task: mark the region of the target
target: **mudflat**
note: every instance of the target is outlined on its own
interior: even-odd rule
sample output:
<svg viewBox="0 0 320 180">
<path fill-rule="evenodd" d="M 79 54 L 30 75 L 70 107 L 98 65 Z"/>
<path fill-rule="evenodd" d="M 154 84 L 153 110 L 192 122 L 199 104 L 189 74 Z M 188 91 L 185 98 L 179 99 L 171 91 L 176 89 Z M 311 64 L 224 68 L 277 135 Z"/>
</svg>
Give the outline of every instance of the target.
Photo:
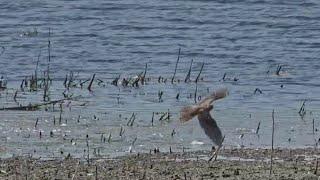
<svg viewBox="0 0 320 180">
<path fill-rule="evenodd" d="M 320 154 L 317 148 L 306 148 L 304 149 L 274 149 L 273 156 L 272 171 L 270 175 L 271 161 L 270 162 L 271 153 L 271 149 L 222 149 L 219 154 L 216 160 L 208 161 L 211 156 L 212 152 L 207 151 L 191 152 L 180 152 L 164 153 L 153 151 L 149 153 L 133 153 L 127 156 L 112 158 L 103 158 L 77 159 L 70 157 L 63 159 L 48 160 L 36 159 L 29 157 L 18 157 L 0 160 L 0 179 L 100 179 L 193 179 L 285 179 L 318 179 L 320 175 L 317 158 Z"/>
</svg>

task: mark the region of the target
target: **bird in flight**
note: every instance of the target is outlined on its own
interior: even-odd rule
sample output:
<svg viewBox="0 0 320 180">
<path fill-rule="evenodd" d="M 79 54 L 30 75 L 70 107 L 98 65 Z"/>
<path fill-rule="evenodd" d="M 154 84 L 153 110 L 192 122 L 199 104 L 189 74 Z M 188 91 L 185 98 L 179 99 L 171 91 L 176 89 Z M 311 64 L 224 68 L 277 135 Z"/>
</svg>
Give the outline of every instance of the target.
<svg viewBox="0 0 320 180">
<path fill-rule="evenodd" d="M 213 109 L 213 104 L 212 106 L 213 101 L 226 97 L 229 93 L 227 89 L 223 88 L 224 89 L 219 89 L 216 91 L 212 93 L 207 97 L 196 104 L 195 105 L 187 106 L 183 107 L 180 112 L 180 122 L 184 123 L 190 120 L 197 115 L 200 125 L 204 131 L 207 136 L 217 145 L 221 148 L 223 139 L 221 131 L 216 122 L 212 117 L 209 112 Z"/>
</svg>

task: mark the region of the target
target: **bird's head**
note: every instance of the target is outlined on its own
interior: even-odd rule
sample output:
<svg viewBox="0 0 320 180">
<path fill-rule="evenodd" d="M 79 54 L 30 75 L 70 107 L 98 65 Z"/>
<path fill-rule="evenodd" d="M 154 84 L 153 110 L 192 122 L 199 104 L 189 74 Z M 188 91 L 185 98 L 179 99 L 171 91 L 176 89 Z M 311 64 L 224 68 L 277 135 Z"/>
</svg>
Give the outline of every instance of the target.
<svg viewBox="0 0 320 180">
<path fill-rule="evenodd" d="M 214 106 L 211 104 L 209 104 L 206 109 L 207 111 L 211 111 L 212 110 Z"/>
</svg>

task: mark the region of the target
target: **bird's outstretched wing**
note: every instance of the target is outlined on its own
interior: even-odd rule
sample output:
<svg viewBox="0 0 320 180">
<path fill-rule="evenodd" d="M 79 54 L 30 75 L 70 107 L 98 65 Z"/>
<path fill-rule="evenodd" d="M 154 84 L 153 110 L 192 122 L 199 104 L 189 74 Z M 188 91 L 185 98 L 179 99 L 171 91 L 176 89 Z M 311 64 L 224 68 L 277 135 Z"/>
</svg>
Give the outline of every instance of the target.
<svg viewBox="0 0 320 180">
<path fill-rule="evenodd" d="M 198 106 L 186 106 L 182 108 L 180 112 L 180 122 L 184 123 L 185 122 L 189 121 L 190 120 L 198 114 L 200 107 Z"/>
<path fill-rule="evenodd" d="M 198 117 L 200 125 L 204 131 L 205 133 L 214 143 L 220 147 L 222 144 L 223 139 L 221 131 L 218 126 L 216 122 L 212 117 L 209 112 L 210 111 L 203 111 L 198 114 Z"/>
<path fill-rule="evenodd" d="M 208 105 L 212 103 L 214 101 L 225 97 L 229 94 L 229 90 L 228 92 L 227 88 L 221 88 L 223 89 L 219 89 L 211 94 L 209 96 L 197 103 L 197 105 L 200 105 L 201 106 L 205 104 Z"/>
<path fill-rule="evenodd" d="M 225 97 L 229 94 L 228 90 L 225 88 L 221 89 L 219 89 L 195 105 L 183 107 L 180 112 L 180 122 L 184 123 L 190 120 L 199 113 L 199 109 L 200 110 L 207 107 L 209 105 L 214 101 Z"/>
</svg>

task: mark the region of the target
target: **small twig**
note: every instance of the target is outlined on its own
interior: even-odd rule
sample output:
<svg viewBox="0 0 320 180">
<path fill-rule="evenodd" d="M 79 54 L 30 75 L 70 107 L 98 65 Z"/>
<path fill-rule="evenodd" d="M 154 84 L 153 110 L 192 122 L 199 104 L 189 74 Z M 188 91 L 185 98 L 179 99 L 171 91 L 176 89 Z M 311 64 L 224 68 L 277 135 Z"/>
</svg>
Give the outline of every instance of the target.
<svg viewBox="0 0 320 180">
<path fill-rule="evenodd" d="M 158 95 L 159 102 L 163 102 L 162 97 L 162 96 L 164 92 L 165 91 L 160 91 L 159 90 Z"/>
<path fill-rule="evenodd" d="M 90 147 L 89 149 L 89 144 L 88 140 L 86 141 L 87 145 L 87 163 L 90 164 L 90 155 L 89 151 Z"/>
<path fill-rule="evenodd" d="M 270 172 L 270 176 L 272 173 L 272 168 L 273 162 L 273 158 L 274 144 L 274 110 L 273 108 L 272 115 L 272 142 L 271 157 Z"/>
<path fill-rule="evenodd" d="M 62 120 L 62 111 L 63 113 L 62 108 L 62 103 L 60 103 L 60 109 L 59 120 L 59 124 L 61 124 Z"/>
<path fill-rule="evenodd" d="M 314 173 L 316 176 L 317 174 L 318 166 L 319 162 L 317 158 L 316 165 L 316 167 Z"/>
<path fill-rule="evenodd" d="M 20 87 L 21 91 L 24 91 L 24 81 L 26 80 L 22 80 Z"/>
<path fill-rule="evenodd" d="M 186 82 L 184 83 L 190 82 L 191 69 L 192 69 L 193 60 L 192 58 L 189 70 L 184 82 Z"/>
<path fill-rule="evenodd" d="M 100 84 L 104 82 L 103 80 L 99 79 L 97 79 L 99 87 L 100 85 Z"/>
<path fill-rule="evenodd" d="M 94 74 L 89 84 L 88 89 L 90 91 L 92 91 L 91 88 L 93 82 L 96 74 Z"/>
<path fill-rule="evenodd" d="M 37 127 L 39 118 L 36 119 L 35 128 Z"/>
<path fill-rule="evenodd" d="M 112 85 L 117 86 L 118 86 L 118 80 L 120 79 L 120 75 L 114 79 L 111 83 Z"/>
<path fill-rule="evenodd" d="M 69 81 L 67 87 L 68 88 L 70 88 L 70 86 L 73 81 L 73 72 L 71 70 L 69 77 Z"/>
<path fill-rule="evenodd" d="M 178 57 L 176 62 L 175 69 L 173 76 L 171 80 L 171 84 L 172 82 L 173 84 L 174 80 L 176 73 L 177 68 L 180 57 L 180 52 L 181 48 L 179 48 Z"/>
<path fill-rule="evenodd" d="M 313 136 L 315 132 L 315 128 L 314 119 L 312 120 L 313 128 Z"/>
<path fill-rule="evenodd" d="M 40 48 L 37 61 L 36 64 L 35 75 L 35 79 L 36 89 L 37 91 L 38 85 L 38 69 L 41 53 L 41 46 Z"/>
<path fill-rule="evenodd" d="M 197 95 L 197 85 L 196 83 L 196 87 L 194 95 L 194 100 L 196 104 L 197 102 L 197 97 L 196 99 Z"/>
<path fill-rule="evenodd" d="M 110 144 L 112 136 L 111 134 L 111 130 L 108 138 L 108 141 Z"/>
<path fill-rule="evenodd" d="M 168 109 L 167 113 L 167 117 L 163 120 L 167 120 L 170 121 L 171 114 L 170 113 L 170 109 Z"/>
<path fill-rule="evenodd" d="M 102 133 L 100 139 L 101 143 L 103 141 L 104 137 L 104 133 Z"/>
<path fill-rule="evenodd" d="M 51 42 L 50 40 L 51 30 L 49 27 L 48 40 L 48 61 L 46 78 L 44 82 L 44 91 L 43 100 L 45 101 L 50 100 L 49 96 L 48 92 L 49 94 L 49 89 L 50 75 L 50 71 L 51 55 Z"/>
<path fill-rule="evenodd" d="M 256 88 L 254 92 L 255 95 L 258 91 L 261 95 L 262 93 L 262 91 L 260 89 Z"/>
<path fill-rule="evenodd" d="M 71 70 L 70 75 L 70 77 L 67 87 L 69 89 L 72 83 L 73 82 L 74 82 L 79 75 L 79 74 L 78 72 L 76 76 L 74 76 L 74 74 Z"/>
<path fill-rule="evenodd" d="M 305 99 L 299 111 L 299 115 L 302 116 L 304 116 L 306 113 L 305 109 L 304 109 L 306 101 Z"/>
<path fill-rule="evenodd" d="M 5 48 L 6 47 L 2 46 L 1 45 L 2 51 L 0 54 L 1 57 L 3 53 L 4 53 L 5 49 Z"/>
<path fill-rule="evenodd" d="M 51 45 L 50 38 L 51 32 L 51 28 L 49 28 L 48 33 L 48 59 L 49 65 L 51 60 L 51 56 L 50 51 L 51 53 L 50 49 Z M 48 72 L 49 74 L 49 71 Z"/>
<path fill-rule="evenodd" d="M 84 80 L 82 83 L 81 81 L 81 79 L 79 83 L 82 88 L 83 84 L 87 83 L 86 82 L 90 81 L 90 79 L 86 79 L 88 80 Z"/>
<path fill-rule="evenodd" d="M 134 114 L 136 113 L 132 113 L 132 114 L 128 122 L 127 121 L 127 126 L 130 126 L 128 125 L 132 126 L 133 122 L 131 121 L 134 121 L 136 115 Z"/>
<path fill-rule="evenodd" d="M 203 61 L 200 71 L 195 81 L 197 83 L 202 72 L 204 65 L 204 61 Z"/>
<path fill-rule="evenodd" d="M 256 130 L 256 134 L 258 134 L 260 127 L 261 122 L 260 121 Z"/>
<path fill-rule="evenodd" d="M 276 73 L 276 75 L 280 75 L 280 71 L 282 67 L 282 65 L 278 65 Z"/>
<path fill-rule="evenodd" d="M 154 119 L 154 111 L 152 115 L 151 125 L 153 126 L 154 124 L 153 125 Z"/>
<path fill-rule="evenodd" d="M 68 75 L 66 73 L 65 79 L 63 84 L 66 88 L 67 86 Z"/>
<path fill-rule="evenodd" d="M 15 103 L 16 101 L 16 99 L 18 91 L 17 89 L 15 93 L 13 100 L 14 98 Z"/>
<path fill-rule="evenodd" d="M 122 127 L 121 125 L 120 133 L 119 134 L 121 138 L 122 136 L 123 135 L 125 131 Z"/>
<path fill-rule="evenodd" d="M 160 116 L 159 121 L 163 120 L 164 118 L 167 114 L 167 112 L 166 112 L 164 113 L 163 113 L 161 117 Z"/>
<path fill-rule="evenodd" d="M 224 75 L 222 79 L 224 81 L 225 81 L 226 73 L 224 73 Z"/>
<path fill-rule="evenodd" d="M 145 69 L 142 77 L 141 78 L 141 84 L 144 85 L 145 81 L 145 79 L 147 71 L 147 66 L 148 68 L 147 62 L 145 65 Z"/>
<path fill-rule="evenodd" d="M 174 128 L 171 133 L 172 138 L 174 135 L 175 133 L 176 135 L 175 129 L 176 128 Z"/>
<path fill-rule="evenodd" d="M 141 72 L 138 76 L 138 78 L 134 79 L 133 83 L 132 81 L 132 86 L 135 87 L 139 87 L 139 84 L 138 84 L 141 79 L 142 75 L 142 74 Z"/>
<path fill-rule="evenodd" d="M 135 141 L 136 143 L 137 138 L 137 136 L 132 143 L 132 146 L 134 146 Z"/>
</svg>

